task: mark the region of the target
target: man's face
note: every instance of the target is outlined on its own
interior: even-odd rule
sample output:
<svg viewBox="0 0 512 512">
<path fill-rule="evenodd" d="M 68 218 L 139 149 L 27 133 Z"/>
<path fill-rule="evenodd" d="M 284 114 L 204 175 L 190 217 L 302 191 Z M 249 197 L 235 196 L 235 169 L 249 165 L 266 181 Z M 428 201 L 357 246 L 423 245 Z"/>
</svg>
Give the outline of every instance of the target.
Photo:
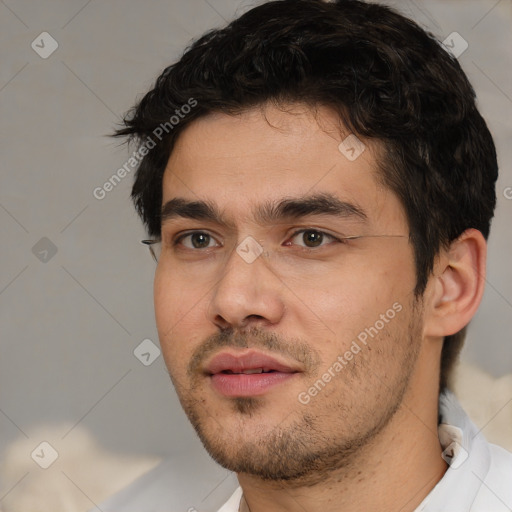
<svg viewBox="0 0 512 512">
<path fill-rule="evenodd" d="M 162 252 L 155 276 L 155 304 L 157 325 L 165 361 L 184 409 L 209 452 L 219 463 L 234 471 L 254 474 L 266 479 L 298 479 L 348 464 L 352 455 L 377 435 L 399 408 L 413 373 L 422 337 L 421 310 L 414 300 L 415 270 L 405 214 L 396 196 L 378 182 L 375 147 L 369 146 L 353 161 L 354 151 L 342 151 L 337 147 L 349 133 L 341 133 L 336 118 L 327 108 L 319 108 L 316 118 L 308 108 L 295 105 L 290 113 L 266 106 L 265 117 L 258 108 L 235 116 L 213 114 L 193 122 L 178 138 L 163 179 L 163 206 L 172 200 L 162 223 Z M 207 202 L 212 209 L 185 206 L 185 202 Z M 359 236 L 364 237 L 340 242 L 340 237 Z"/>
</svg>

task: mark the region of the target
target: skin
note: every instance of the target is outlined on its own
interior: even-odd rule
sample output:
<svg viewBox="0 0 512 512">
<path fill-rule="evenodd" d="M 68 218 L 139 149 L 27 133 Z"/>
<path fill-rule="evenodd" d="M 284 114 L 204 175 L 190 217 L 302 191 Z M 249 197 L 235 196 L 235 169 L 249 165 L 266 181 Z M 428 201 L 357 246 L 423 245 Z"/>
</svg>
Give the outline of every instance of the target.
<svg viewBox="0 0 512 512">
<path fill-rule="evenodd" d="M 440 254 L 423 297 L 414 297 L 416 275 L 406 216 L 397 196 L 380 184 L 378 173 L 379 144 L 365 141 L 366 150 L 351 162 L 337 148 L 348 133 L 329 109 L 321 107 L 315 112 L 303 105 L 288 105 L 285 111 L 269 104 L 237 115 L 211 114 L 191 123 L 177 140 L 163 178 L 163 204 L 174 198 L 211 201 L 222 211 L 229 224 L 184 218 L 170 218 L 162 223 L 163 251 L 155 274 L 154 293 L 156 320 L 164 358 L 181 403 L 209 453 L 221 464 L 237 473 L 245 496 L 240 509 L 253 512 L 343 510 L 413 511 L 447 471 L 437 433 L 439 363 L 443 337 L 464 327 L 474 313 L 482 296 L 486 245 L 480 233 L 471 229 Z M 217 392 L 202 370 L 213 355 L 225 350 L 242 354 L 250 347 L 271 355 L 299 370 L 294 377 L 253 398 L 226 397 Z M 302 197 L 328 193 L 365 211 L 365 221 L 356 216 L 313 215 L 263 223 L 253 212 L 263 202 Z M 297 397 L 312 387 L 350 347 L 359 334 L 377 322 L 395 303 L 401 307 L 339 372 L 305 405 Z M 356 235 L 401 235 L 405 237 L 368 237 L 341 243 L 325 236 L 320 245 L 307 249 L 303 234 L 294 233 L 307 227 L 338 237 Z M 234 250 L 249 235 L 261 245 L 263 253 L 249 264 Z M 211 236 L 204 248 L 194 248 L 190 236 L 173 246 L 173 241 L 191 229 Z"/>
</svg>

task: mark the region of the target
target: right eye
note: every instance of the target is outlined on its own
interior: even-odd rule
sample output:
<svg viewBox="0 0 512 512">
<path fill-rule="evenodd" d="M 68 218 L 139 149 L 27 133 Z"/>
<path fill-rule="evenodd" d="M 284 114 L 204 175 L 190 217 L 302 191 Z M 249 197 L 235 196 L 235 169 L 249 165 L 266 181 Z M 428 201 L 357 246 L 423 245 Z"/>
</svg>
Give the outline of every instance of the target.
<svg viewBox="0 0 512 512">
<path fill-rule="evenodd" d="M 200 249 L 205 249 L 220 246 L 213 237 L 209 234 L 204 232 L 199 231 L 195 231 L 180 235 L 174 242 L 174 245 L 182 244 L 185 248 L 193 250 Z"/>
</svg>

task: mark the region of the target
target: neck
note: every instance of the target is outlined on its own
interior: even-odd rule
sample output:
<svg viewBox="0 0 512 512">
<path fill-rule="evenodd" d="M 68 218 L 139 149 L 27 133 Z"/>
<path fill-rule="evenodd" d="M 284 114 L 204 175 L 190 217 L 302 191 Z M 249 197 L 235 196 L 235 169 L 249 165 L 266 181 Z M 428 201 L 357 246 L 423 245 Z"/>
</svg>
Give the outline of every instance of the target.
<svg viewBox="0 0 512 512">
<path fill-rule="evenodd" d="M 239 474 L 238 478 L 244 494 L 240 510 L 244 512 L 283 512 L 301 510 L 316 512 L 327 510 L 349 512 L 364 510 L 378 510 L 382 512 L 413 512 L 446 472 L 447 466 L 441 455 L 442 451 L 437 434 L 437 395 L 428 397 L 408 393 L 398 411 L 384 430 L 363 448 L 341 469 L 332 470 L 321 483 L 316 479 L 309 484 L 305 481 L 299 482 L 268 482 L 247 474 Z M 424 406 L 426 397 L 429 402 L 429 407 Z"/>
</svg>

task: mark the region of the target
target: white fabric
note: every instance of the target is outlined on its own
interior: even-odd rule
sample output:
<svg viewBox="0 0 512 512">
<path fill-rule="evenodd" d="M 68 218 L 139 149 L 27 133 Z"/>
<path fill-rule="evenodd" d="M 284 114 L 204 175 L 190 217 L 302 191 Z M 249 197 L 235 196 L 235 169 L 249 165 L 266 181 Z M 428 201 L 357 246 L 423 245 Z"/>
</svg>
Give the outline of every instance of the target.
<svg viewBox="0 0 512 512">
<path fill-rule="evenodd" d="M 440 395 L 439 410 L 441 421 L 438 431 L 441 444 L 444 450 L 443 457 L 450 466 L 443 477 L 414 512 L 512 512 L 512 454 L 498 446 L 488 443 L 482 434 L 471 421 L 462 408 L 453 393 L 447 392 Z M 218 512 L 238 512 L 243 491 L 239 486 L 234 493 Z"/>
<path fill-rule="evenodd" d="M 238 487 L 228 501 L 220 508 L 218 512 L 238 512 L 243 493 L 241 487 Z"/>
</svg>

